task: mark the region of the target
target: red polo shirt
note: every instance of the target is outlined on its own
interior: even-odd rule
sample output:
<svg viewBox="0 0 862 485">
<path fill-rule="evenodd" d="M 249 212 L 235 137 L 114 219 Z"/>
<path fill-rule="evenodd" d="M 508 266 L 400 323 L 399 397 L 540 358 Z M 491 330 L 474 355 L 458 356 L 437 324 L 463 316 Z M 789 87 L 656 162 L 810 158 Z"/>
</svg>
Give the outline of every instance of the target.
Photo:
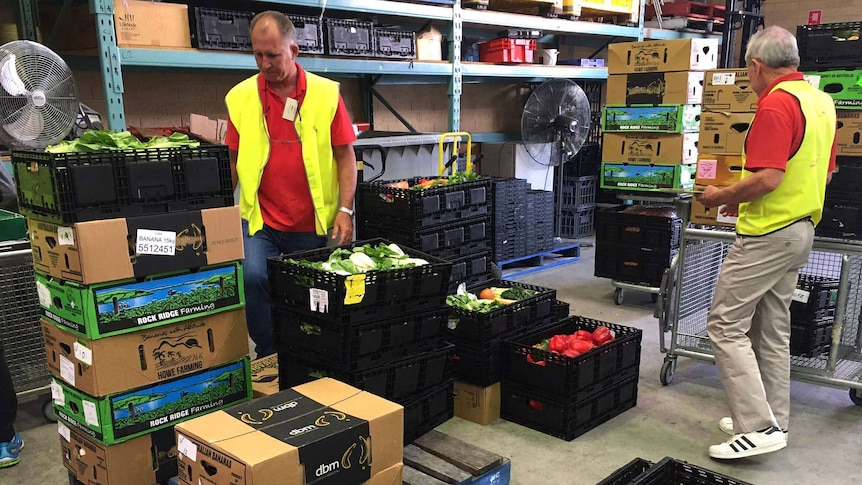
<svg viewBox="0 0 862 485">
<path fill-rule="evenodd" d="M 314 209 L 302 156 L 302 149 L 294 123 L 283 118 L 285 103 L 269 85 L 263 76 L 259 74 L 257 78 L 270 139 L 270 155 L 263 174 L 258 191 L 258 197 L 264 223 L 278 231 L 289 232 L 315 232 Z M 330 127 L 330 133 L 332 146 L 346 145 L 354 142 L 356 137 L 343 100 L 339 94 L 338 108 Z M 297 64 L 297 85 L 295 90 L 289 97 L 297 100 L 300 107 L 303 103 L 307 86 L 306 75 L 301 65 Z M 229 119 L 225 140 L 230 150 L 239 151 L 239 134 Z"/>
<path fill-rule="evenodd" d="M 780 82 L 794 80 L 803 80 L 803 73 L 793 72 L 776 79 L 759 97 L 756 117 L 749 130 L 745 142 L 746 157 L 745 168 L 750 171 L 756 171 L 765 168 L 773 168 L 785 171 L 788 160 L 799 148 L 803 139 L 805 127 L 805 121 L 797 98 L 783 90 L 770 91 Z M 834 171 L 837 145 L 837 140 L 833 143 L 828 170 Z"/>
</svg>

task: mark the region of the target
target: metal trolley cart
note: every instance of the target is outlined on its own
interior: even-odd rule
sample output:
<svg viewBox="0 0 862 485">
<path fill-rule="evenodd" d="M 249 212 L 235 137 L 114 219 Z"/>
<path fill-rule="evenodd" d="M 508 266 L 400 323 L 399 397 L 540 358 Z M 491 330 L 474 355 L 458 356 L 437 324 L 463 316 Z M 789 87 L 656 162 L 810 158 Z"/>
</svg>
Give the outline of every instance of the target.
<svg viewBox="0 0 862 485">
<path fill-rule="evenodd" d="M 721 265 L 735 238 L 735 232 L 716 227 L 698 228 L 683 225 L 680 248 L 674 265 L 666 272 L 656 310 L 659 321 L 661 351 L 666 354 L 660 375 L 661 384 L 666 385 L 672 382 L 678 357 L 682 356 L 713 363 L 714 357 L 706 330 L 706 323 Z M 812 353 L 809 357 L 791 355 L 791 377 L 796 380 L 842 389 L 849 389 L 850 398 L 854 404 L 862 406 L 862 327 L 862 242 L 820 238 L 815 238 L 814 246 L 807 265 L 799 273 L 838 281 L 831 337 L 828 351 Z M 689 203 L 680 202 L 680 214 L 688 221 Z"/>
<path fill-rule="evenodd" d="M 44 397 L 42 411 L 47 420 L 56 421 L 49 392 L 50 376 L 47 366 L 44 346 L 40 326 L 40 307 L 33 274 L 32 253 L 28 241 L 7 241 L 0 243 L 0 331 L 0 337 L 17 395 L 22 400 Z"/>
</svg>

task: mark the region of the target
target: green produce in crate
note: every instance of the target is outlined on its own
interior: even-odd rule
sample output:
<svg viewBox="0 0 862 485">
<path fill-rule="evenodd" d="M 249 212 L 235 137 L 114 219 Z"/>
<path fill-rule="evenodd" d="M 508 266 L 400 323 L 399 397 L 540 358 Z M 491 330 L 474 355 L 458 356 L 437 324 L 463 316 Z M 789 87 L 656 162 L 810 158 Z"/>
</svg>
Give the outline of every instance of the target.
<svg viewBox="0 0 862 485">
<path fill-rule="evenodd" d="M 476 296 L 475 294 L 459 290 L 457 294 L 447 296 L 446 301 L 447 305 L 469 311 L 485 313 L 498 308 L 501 308 L 516 301 L 529 298 L 536 295 L 536 291 L 513 285 L 515 286 L 505 288 L 491 287 L 484 289 Z"/>
<path fill-rule="evenodd" d="M 90 130 L 83 134 L 80 138 L 62 141 L 56 144 L 45 148 L 46 153 L 90 152 L 105 150 L 144 149 L 153 148 L 170 148 L 186 146 L 194 148 L 200 145 L 199 141 L 192 140 L 185 134 L 176 132 L 167 137 L 154 137 L 144 143 L 128 131 L 118 132 L 103 130 Z"/>
<path fill-rule="evenodd" d="M 336 273 L 340 275 L 347 275 L 365 273 L 369 271 L 383 271 L 401 268 L 420 266 L 429 264 L 423 259 L 410 257 L 396 244 L 388 244 L 380 243 L 376 246 L 367 244 L 350 249 L 336 248 L 326 261 L 310 262 L 312 261 L 288 259 L 290 263 Z"/>
</svg>

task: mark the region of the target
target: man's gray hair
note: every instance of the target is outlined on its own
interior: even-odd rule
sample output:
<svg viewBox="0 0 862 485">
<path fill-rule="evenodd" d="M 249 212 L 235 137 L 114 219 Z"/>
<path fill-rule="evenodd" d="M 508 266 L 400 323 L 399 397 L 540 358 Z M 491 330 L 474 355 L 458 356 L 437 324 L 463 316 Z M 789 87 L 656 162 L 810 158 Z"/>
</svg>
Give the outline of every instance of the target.
<svg viewBox="0 0 862 485">
<path fill-rule="evenodd" d="M 757 59 L 768 67 L 774 69 L 782 68 L 799 67 L 799 55 L 796 37 L 786 29 L 776 26 L 770 26 L 756 33 L 749 41 L 745 56 L 746 63 L 750 63 L 752 59 Z"/>
<path fill-rule="evenodd" d="M 259 13 L 251 20 L 249 27 L 249 32 L 252 32 L 257 24 L 265 20 L 270 20 L 274 22 L 281 34 L 283 39 L 292 43 L 296 41 L 296 33 L 295 28 L 291 20 L 284 14 L 280 12 L 270 10 Z"/>
</svg>

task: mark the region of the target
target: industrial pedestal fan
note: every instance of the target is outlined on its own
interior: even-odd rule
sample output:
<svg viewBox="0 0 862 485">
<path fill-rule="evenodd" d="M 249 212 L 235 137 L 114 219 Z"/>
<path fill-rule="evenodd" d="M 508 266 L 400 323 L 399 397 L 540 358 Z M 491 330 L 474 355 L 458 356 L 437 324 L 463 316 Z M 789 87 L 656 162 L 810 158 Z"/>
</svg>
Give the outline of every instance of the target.
<svg viewBox="0 0 862 485">
<path fill-rule="evenodd" d="M 569 79 L 554 79 L 541 84 L 529 97 L 524 107 L 521 119 L 521 136 L 527 152 L 537 163 L 551 167 L 556 167 L 555 193 L 555 237 L 558 241 L 561 236 L 561 216 L 564 178 L 562 165 L 574 157 L 586 141 L 590 127 L 590 104 L 586 95 L 579 85 Z"/>
</svg>

